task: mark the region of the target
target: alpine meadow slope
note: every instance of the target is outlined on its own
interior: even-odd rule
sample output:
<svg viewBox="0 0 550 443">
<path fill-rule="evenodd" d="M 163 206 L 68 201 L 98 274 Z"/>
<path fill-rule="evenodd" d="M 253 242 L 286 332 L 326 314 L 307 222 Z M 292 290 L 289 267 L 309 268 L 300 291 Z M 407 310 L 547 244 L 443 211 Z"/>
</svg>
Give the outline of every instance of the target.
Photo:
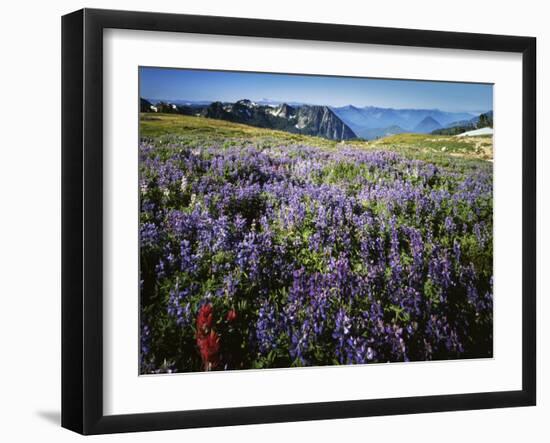
<svg viewBox="0 0 550 443">
<path fill-rule="evenodd" d="M 370 142 L 357 140 L 342 141 L 202 117 L 148 112 L 140 116 L 140 194 L 141 332 L 140 373 L 144 374 L 438 360 L 492 357 L 492 171 L 490 138 L 460 138 L 425 134 L 400 134 Z"/>
</svg>

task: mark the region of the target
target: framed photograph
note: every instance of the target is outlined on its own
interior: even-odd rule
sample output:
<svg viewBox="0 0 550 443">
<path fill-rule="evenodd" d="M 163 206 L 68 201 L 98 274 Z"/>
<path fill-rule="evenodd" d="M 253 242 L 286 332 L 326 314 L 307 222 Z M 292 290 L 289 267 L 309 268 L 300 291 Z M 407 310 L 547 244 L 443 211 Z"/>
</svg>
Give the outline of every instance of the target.
<svg viewBox="0 0 550 443">
<path fill-rule="evenodd" d="M 63 17 L 62 24 L 62 426 L 83 434 L 93 434 L 536 405 L 535 182 L 536 80 L 536 43 L 535 38 L 233 18 L 83 9 Z"/>
</svg>

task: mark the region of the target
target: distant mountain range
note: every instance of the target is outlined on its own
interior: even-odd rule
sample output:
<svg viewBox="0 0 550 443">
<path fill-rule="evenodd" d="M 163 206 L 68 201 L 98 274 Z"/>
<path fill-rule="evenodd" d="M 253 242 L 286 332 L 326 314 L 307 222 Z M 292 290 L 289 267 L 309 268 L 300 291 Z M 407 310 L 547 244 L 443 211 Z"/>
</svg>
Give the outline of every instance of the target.
<svg viewBox="0 0 550 443">
<path fill-rule="evenodd" d="M 334 140 L 347 140 L 356 138 L 371 139 L 407 132 L 418 133 L 458 133 L 477 128 L 479 124 L 488 123 L 488 119 L 480 116 L 490 116 L 490 123 L 492 127 L 492 112 L 477 115 L 464 112 L 448 112 L 435 109 L 400 109 L 373 107 L 356 107 L 352 105 L 340 107 L 294 103 L 277 103 L 264 99 L 259 102 L 244 99 L 233 103 L 216 101 L 212 102 L 177 100 L 169 102 L 141 98 L 140 112 L 150 112 L 173 113 L 219 119 L 261 127 L 308 135 L 319 136 Z"/>
<path fill-rule="evenodd" d="M 383 108 L 370 106 L 358 108 L 352 105 L 347 106 L 332 108 L 339 117 L 350 126 L 353 131 L 360 137 L 370 139 L 392 134 L 407 132 L 420 133 L 429 133 L 440 128 L 446 127 L 454 122 L 462 120 L 468 120 L 475 116 L 474 114 L 462 112 L 448 112 L 435 109 L 405 109 Z"/>
</svg>

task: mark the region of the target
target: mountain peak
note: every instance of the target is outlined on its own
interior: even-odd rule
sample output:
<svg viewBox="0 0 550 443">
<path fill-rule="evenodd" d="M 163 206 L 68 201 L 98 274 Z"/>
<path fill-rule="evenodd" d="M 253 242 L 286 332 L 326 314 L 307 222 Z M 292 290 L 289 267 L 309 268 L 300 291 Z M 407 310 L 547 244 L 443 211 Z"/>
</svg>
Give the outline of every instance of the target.
<svg viewBox="0 0 550 443">
<path fill-rule="evenodd" d="M 359 108 L 353 105 L 349 104 L 349 105 L 344 106 L 340 108 L 337 108 L 337 109 L 353 111 L 359 111 Z"/>
<path fill-rule="evenodd" d="M 307 105 L 293 106 L 287 103 L 282 103 L 276 106 L 259 105 L 246 98 L 233 103 L 226 103 L 214 102 L 201 110 L 200 116 L 210 118 L 220 119 L 254 126 L 281 130 L 294 133 L 318 136 L 339 141 L 357 137 L 351 128 L 332 111 L 329 106 L 313 105 Z"/>
<path fill-rule="evenodd" d="M 417 124 L 414 128 L 415 132 L 424 133 L 429 133 L 436 129 L 441 128 L 441 124 L 431 116 L 426 116 L 422 121 Z"/>
<path fill-rule="evenodd" d="M 242 100 L 238 100 L 235 104 L 244 106 L 248 107 L 252 107 L 255 106 L 255 103 L 248 99 L 240 99 Z"/>
<path fill-rule="evenodd" d="M 268 109 L 266 112 L 276 117 L 285 118 L 285 119 L 292 118 L 295 116 L 295 109 L 291 106 L 286 103 L 282 103 L 275 107 Z"/>
</svg>

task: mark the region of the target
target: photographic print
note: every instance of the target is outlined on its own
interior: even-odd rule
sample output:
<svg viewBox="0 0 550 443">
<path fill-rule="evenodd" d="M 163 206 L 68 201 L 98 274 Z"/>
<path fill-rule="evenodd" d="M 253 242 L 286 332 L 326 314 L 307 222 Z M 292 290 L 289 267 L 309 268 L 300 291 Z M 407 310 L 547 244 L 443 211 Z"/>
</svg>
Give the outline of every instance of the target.
<svg viewBox="0 0 550 443">
<path fill-rule="evenodd" d="M 139 374 L 149 374 L 493 358 L 493 84 L 436 81 L 139 67 L 139 144 L 140 348 Z"/>
</svg>

